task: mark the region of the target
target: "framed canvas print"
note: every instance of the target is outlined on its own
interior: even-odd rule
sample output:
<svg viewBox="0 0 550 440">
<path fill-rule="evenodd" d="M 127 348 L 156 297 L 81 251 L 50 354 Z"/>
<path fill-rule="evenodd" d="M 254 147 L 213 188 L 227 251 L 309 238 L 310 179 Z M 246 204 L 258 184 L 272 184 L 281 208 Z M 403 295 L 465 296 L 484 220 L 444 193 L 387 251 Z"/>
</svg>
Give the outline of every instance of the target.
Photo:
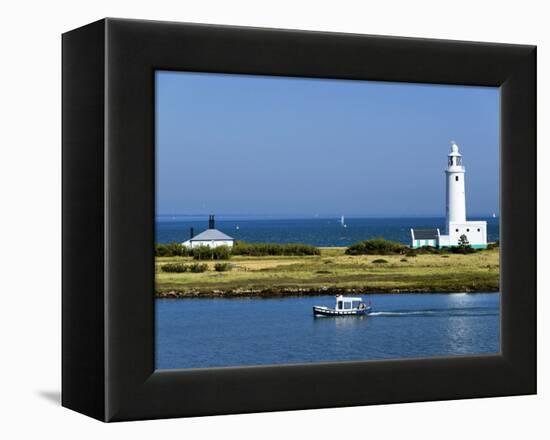
<svg viewBox="0 0 550 440">
<path fill-rule="evenodd" d="M 63 34 L 63 405 L 103 421 L 113 421 L 528 394 L 536 393 L 536 47 L 527 46 L 113 19 L 105 19 Z"/>
</svg>

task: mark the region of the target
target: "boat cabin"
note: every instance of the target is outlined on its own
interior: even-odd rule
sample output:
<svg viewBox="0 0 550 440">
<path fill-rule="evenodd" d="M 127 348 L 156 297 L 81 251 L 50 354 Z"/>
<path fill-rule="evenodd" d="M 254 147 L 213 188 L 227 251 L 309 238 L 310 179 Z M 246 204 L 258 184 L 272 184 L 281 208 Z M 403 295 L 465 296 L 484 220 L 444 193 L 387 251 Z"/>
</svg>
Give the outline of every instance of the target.
<svg viewBox="0 0 550 440">
<path fill-rule="evenodd" d="M 338 311 L 347 311 L 356 310 L 360 309 L 363 302 L 361 297 L 345 297 L 339 294 L 336 298 L 336 305 L 335 309 Z"/>
</svg>

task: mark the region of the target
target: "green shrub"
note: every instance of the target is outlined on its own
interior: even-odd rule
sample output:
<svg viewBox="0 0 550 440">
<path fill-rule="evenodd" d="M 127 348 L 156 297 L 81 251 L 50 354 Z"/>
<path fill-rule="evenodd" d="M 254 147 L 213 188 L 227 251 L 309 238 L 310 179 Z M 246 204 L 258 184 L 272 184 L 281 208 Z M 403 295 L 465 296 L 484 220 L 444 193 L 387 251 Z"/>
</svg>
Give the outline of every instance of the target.
<svg viewBox="0 0 550 440">
<path fill-rule="evenodd" d="M 215 271 L 220 272 L 224 272 L 229 271 L 232 269 L 232 265 L 229 263 L 216 263 L 214 266 Z"/>
<path fill-rule="evenodd" d="M 380 238 L 367 240 L 356 243 L 350 246 L 346 249 L 345 253 L 349 255 L 385 255 L 406 253 L 409 248 L 400 243 Z"/>
<path fill-rule="evenodd" d="M 173 243 L 162 244 L 164 243 L 156 243 L 155 248 L 155 255 L 159 257 L 185 256 L 189 255 L 189 250 L 184 246 L 179 243 L 171 242 Z"/>
<path fill-rule="evenodd" d="M 314 273 L 318 274 L 330 274 L 333 272 L 326 270 L 319 270 Z"/>
<path fill-rule="evenodd" d="M 495 249 L 499 248 L 499 240 L 497 240 L 493 243 L 488 243 L 487 248 L 488 249 Z"/>
<path fill-rule="evenodd" d="M 194 259 L 198 260 L 207 259 L 211 259 L 212 255 L 211 248 L 207 246 L 201 246 L 203 245 L 200 246 L 192 249 L 192 255 Z"/>
<path fill-rule="evenodd" d="M 419 253 L 417 254 L 440 254 L 448 252 L 447 250 L 441 248 L 437 248 L 432 246 L 423 246 L 415 250 Z"/>
<path fill-rule="evenodd" d="M 183 273 L 188 272 L 199 273 L 204 272 L 208 270 L 208 264 L 203 264 L 195 263 L 188 265 L 180 263 L 168 263 L 161 266 L 161 271 L 169 273 Z"/>
<path fill-rule="evenodd" d="M 372 263 L 377 264 L 383 264 L 388 263 L 388 261 L 384 259 L 376 259 L 372 261 Z"/>
<path fill-rule="evenodd" d="M 287 243 L 283 244 L 275 243 L 248 243 L 240 241 L 236 241 L 231 252 L 233 255 L 254 256 L 297 256 L 320 255 L 320 251 L 317 247 L 310 245 L 295 243 Z"/>
<path fill-rule="evenodd" d="M 192 249 L 192 255 L 195 260 L 208 260 L 206 259 L 215 260 L 225 260 L 230 259 L 231 255 L 231 249 L 227 246 L 222 246 L 214 247 L 204 246 L 200 246 Z"/>
<path fill-rule="evenodd" d="M 200 273 L 204 272 L 208 270 L 208 265 L 203 263 L 193 263 L 188 266 L 190 272 L 196 273 Z"/>
<path fill-rule="evenodd" d="M 183 273 L 187 271 L 189 267 L 184 264 L 180 263 L 169 263 L 161 266 L 161 270 L 164 272 L 171 273 Z"/>
<path fill-rule="evenodd" d="M 407 262 L 409 261 L 405 258 L 403 258 L 399 261 L 402 262 Z"/>
</svg>

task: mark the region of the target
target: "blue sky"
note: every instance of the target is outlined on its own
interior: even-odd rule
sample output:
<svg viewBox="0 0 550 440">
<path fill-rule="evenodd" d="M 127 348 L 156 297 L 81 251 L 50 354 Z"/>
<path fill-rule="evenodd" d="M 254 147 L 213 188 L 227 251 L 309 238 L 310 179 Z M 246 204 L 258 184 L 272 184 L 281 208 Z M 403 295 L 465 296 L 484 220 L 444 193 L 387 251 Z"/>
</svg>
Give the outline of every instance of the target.
<svg viewBox="0 0 550 440">
<path fill-rule="evenodd" d="M 445 216 L 445 188 L 444 171 L 451 140 L 455 140 L 460 147 L 466 169 L 467 214 L 469 218 L 498 212 L 499 126 L 499 88 L 432 85 L 301 78 L 174 72 L 156 72 L 156 141 L 157 215 L 175 214 L 268 215 L 295 217 L 332 216 Z"/>
</svg>

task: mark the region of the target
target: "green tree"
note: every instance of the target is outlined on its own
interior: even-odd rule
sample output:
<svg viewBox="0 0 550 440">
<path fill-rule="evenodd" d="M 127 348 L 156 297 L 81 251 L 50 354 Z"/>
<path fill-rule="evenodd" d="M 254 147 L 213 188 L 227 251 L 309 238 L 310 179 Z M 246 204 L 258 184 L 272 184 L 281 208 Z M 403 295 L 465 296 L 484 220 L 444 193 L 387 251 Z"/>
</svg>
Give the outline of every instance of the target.
<svg viewBox="0 0 550 440">
<path fill-rule="evenodd" d="M 462 234 L 459 238 L 459 239 L 458 243 L 459 247 L 465 247 L 470 246 L 466 235 L 464 234 Z"/>
<path fill-rule="evenodd" d="M 453 252 L 458 253 L 467 254 L 476 252 L 475 251 L 475 249 L 470 245 L 466 235 L 462 234 L 459 238 L 458 245 L 457 247 L 453 247 L 452 250 Z"/>
</svg>

